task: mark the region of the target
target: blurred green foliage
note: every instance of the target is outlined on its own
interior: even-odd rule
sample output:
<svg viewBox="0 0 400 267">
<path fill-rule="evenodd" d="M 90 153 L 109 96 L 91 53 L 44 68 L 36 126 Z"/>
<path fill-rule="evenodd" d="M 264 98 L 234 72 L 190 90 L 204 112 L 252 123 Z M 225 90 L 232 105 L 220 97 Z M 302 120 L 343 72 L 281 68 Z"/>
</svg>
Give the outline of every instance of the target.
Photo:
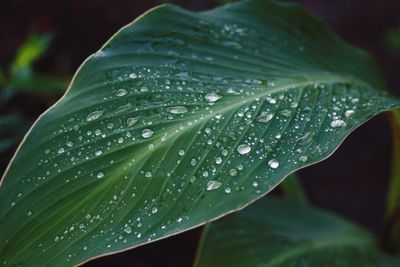
<svg viewBox="0 0 400 267">
<path fill-rule="evenodd" d="M 384 34 L 384 38 L 383 42 L 386 49 L 391 55 L 392 56 L 396 57 L 400 57 L 400 24 L 398 28 L 390 29 Z"/>
<path fill-rule="evenodd" d="M 24 118 L 21 113 L 26 110 L 13 106 L 10 102 L 20 94 L 43 95 L 53 94 L 54 95 L 62 93 L 65 87 L 64 83 L 59 79 L 53 76 L 40 74 L 34 71 L 34 63 L 43 57 L 46 53 L 53 38 L 53 34 L 49 33 L 39 34 L 35 33 L 31 33 L 18 49 L 14 58 L 6 71 L 0 68 L 0 154 L 9 149 L 20 141 L 31 123 L 28 119 Z M 28 109 L 33 107 L 26 107 Z"/>
</svg>

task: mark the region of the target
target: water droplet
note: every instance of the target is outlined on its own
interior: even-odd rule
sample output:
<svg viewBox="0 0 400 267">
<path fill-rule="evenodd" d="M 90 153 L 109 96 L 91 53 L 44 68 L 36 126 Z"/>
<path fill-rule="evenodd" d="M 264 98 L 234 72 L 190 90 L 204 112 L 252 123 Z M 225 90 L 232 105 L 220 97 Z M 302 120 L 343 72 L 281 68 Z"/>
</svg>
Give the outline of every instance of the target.
<svg viewBox="0 0 400 267">
<path fill-rule="evenodd" d="M 228 88 L 227 93 L 232 94 L 236 94 L 236 92 L 234 88 Z"/>
<path fill-rule="evenodd" d="M 155 207 L 153 207 L 151 211 L 151 213 L 155 214 L 156 212 L 157 214 L 158 209 Z"/>
<path fill-rule="evenodd" d="M 229 175 L 232 176 L 237 176 L 238 172 L 237 169 L 233 168 L 231 170 L 230 168 Z"/>
<path fill-rule="evenodd" d="M 131 74 L 130 72 L 129 78 L 134 79 L 136 79 L 138 77 L 136 73 L 132 72 Z"/>
<path fill-rule="evenodd" d="M 143 129 L 142 133 L 142 137 L 145 138 L 150 138 L 153 134 L 154 132 L 150 129 Z"/>
<path fill-rule="evenodd" d="M 305 156 L 301 156 L 300 155 L 299 160 L 304 163 L 305 162 L 307 161 L 308 157 L 304 155 Z"/>
<path fill-rule="evenodd" d="M 134 126 L 138 121 L 140 119 L 137 117 L 131 117 L 133 118 L 128 118 L 127 121 L 127 126 L 130 127 Z"/>
<path fill-rule="evenodd" d="M 222 163 L 222 158 L 221 157 L 217 157 L 215 160 L 215 163 L 219 165 Z"/>
<path fill-rule="evenodd" d="M 345 111 L 345 117 L 347 117 L 347 118 L 352 116 L 355 112 L 354 110 L 349 110 Z"/>
<path fill-rule="evenodd" d="M 92 121 L 97 119 L 103 115 L 104 114 L 104 110 L 99 110 L 95 111 L 89 114 L 86 119 L 88 121 Z"/>
<path fill-rule="evenodd" d="M 206 101 L 212 103 L 217 101 L 222 98 L 222 96 L 214 92 L 206 94 L 204 98 L 205 98 Z"/>
<path fill-rule="evenodd" d="M 123 137 L 119 137 L 117 140 L 117 144 L 118 143 L 120 144 L 124 142 L 124 138 Z"/>
<path fill-rule="evenodd" d="M 315 136 L 315 132 L 313 131 L 309 131 L 311 132 L 308 132 L 301 137 L 297 139 L 297 143 L 300 145 L 305 145 L 312 141 Z"/>
<path fill-rule="evenodd" d="M 100 156 L 102 154 L 102 150 L 97 150 L 95 153 L 96 156 Z"/>
<path fill-rule="evenodd" d="M 166 108 L 167 112 L 174 114 L 183 114 L 189 111 L 188 110 L 185 106 L 173 106 L 175 107 L 170 107 Z"/>
<path fill-rule="evenodd" d="M 255 119 L 259 122 L 266 123 L 270 121 L 274 116 L 274 114 L 267 112 L 263 112 Z"/>
<path fill-rule="evenodd" d="M 192 176 L 190 179 L 190 183 L 194 183 L 196 179 L 196 176 Z"/>
<path fill-rule="evenodd" d="M 227 47 L 235 48 L 236 49 L 240 49 L 242 48 L 241 44 L 240 44 L 236 42 L 230 41 L 224 41 L 222 44 Z"/>
<path fill-rule="evenodd" d="M 207 185 L 206 190 L 209 191 L 215 190 L 221 187 L 222 183 L 218 181 L 210 180 L 212 181 L 209 181 Z"/>
<path fill-rule="evenodd" d="M 61 146 L 58 150 L 58 154 L 61 154 L 65 152 L 65 149 L 62 147 Z"/>
<path fill-rule="evenodd" d="M 267 102 L 269 102 L 271 104 L 276 104 L 276 99 L 272 98 L 274 97 L 268 96 L 266 98 Z"/>
<path fill-rule="evenodd" d="M 279 162 L 275 159 L 271 159 L 268 163 L 269 166 L 273 169 L 275 169 L 279 167 Z"/>
<path fill-rule="evenodd" d="M 251 147 L 249 145 L 245 144 L 242 144 L 238 146 L 237 151 L 240 152 L 238 153 L 242 155 L 247 154 L 251 151 Z"/>
<path fill-rule="evenodd" d="M 258 183 L 259 182 L 255 181 L 251 184 L 255 187 L 258 187 Z"/>
<path fill-rule="evenodd" d="M 32 216 L 32 214 L 33 214 L 31 210 L 28 210 L 27 213 L 28 216 Z"/>
<path fill-rule="evenodd" d="M 118 89 L 116 93 L 117 96 L 120 97 L 125 96 L 127 94 L 127 90 L 123 89 Z"/>
<path fill-rule="evenodd" d="M 182 156 L 185 154 L 185 151 L 182 149 L 181 148 L 178 152 L 179 155 Z"/>
<path fill-rule="evenodd" d="M 283 109 L 285 110 L 281 110 L 279 113 L 282 115 L 286 117 L 290 117 L 292 115 L 292 111 L 288 109 Z"/>
<path fill-rule="evenodd" d="M 99 180 L 100 179 L 103 177 L 104 177 L 104 173 L 102 172 L 98 172 L 96 176 Z"/>
<path fill-rule="evenodd" d="M 330 124 L 331 127 L 334 128 L 343 127 L 347 126 L 346 122 L 340 119 L 335 119 L 337 120 L 333 120 Z"/>
<path fill-rule="evenodd" d="M 194 157 L 193 159 L 191 159 L 190 163 L 193 167 L 194 166 L 197 164 L 197 161 Z"/>
<path fill-rule="evenodd" d="M 225 190 L 225 193 L 229 194 L 231 192 L 231 188 L 227 187 L 228 188 L 225 188 L 224 192 Z"/>
</svg>

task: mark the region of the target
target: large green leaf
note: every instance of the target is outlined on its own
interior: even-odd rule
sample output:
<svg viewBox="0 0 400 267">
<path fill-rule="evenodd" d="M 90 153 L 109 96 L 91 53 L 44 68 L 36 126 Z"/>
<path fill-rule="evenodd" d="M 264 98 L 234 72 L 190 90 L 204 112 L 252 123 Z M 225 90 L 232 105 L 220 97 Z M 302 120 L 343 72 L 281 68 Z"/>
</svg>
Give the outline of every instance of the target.
<svg viewBox="0 0 400 267">
<path fill-rule="evenodd" d="M 288 267 L 373 267 L 381 266 L 390 267 L 400 266 L 400 260 L 388 257 L 379 251 L 372 236 L 365 230 L 329 213 L 305 205 L 297 201 L 291 201 L 267 197 L 257 202 L 245 210 L 228 216 L 218 221 L 207 225 L 194 267 L 218 267 L 222 266 L 239 267 L 277 267 L 281 266 Z"/>
<path fill-rule="evenodd" d="M 381 78 L 369 56 L 347 45 L 322 23 L 297 6 L 259 0 L 253 0 L 230 5 L 202 13 L 193 13 L 171 5 L 158 6 L 122 29 L 80 67 L 64 97 L 37 121 L 23 142 L 4 177 L 0 190 L 0 257 L 7 265 L 36 266 L 66 266 L 76 264 L 93 257 L 141 245 L 194 227 L 243 207 L 268 192 L 291 172 L 321 160 L 331 154 L 351 131 L 379 112 L 399 106 L 399 102 L 384 93 Z"/>
</svg>

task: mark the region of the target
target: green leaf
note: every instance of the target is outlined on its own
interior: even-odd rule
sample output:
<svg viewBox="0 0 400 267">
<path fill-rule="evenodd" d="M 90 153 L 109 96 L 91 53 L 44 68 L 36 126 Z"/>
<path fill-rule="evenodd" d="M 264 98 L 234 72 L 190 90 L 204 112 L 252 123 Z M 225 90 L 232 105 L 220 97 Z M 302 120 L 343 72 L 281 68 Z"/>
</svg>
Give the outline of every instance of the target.
<svg viewBox="0 0 400 267">
<path fill-rule="evenodd" d="M 32 66 L 33 62 L 41 57 L 47 49 L 52 39 L 52 34 L 48 33 L 42 34 L 32 33 L 30 36 L 22 45 L 18 50 L 14 60 L 11 67 L 11 72 L 14 79 L 22 79 L 29 78 L 32 73 Z"/>
<path fill-rule="evenodd" d="M 14 91 L 22 92 L 43 93 L 60 93 L 64 91 L 66 86 L 57 78 L 51 76 L 37 75 L 36 74 L 26 79 L 21 79 L 11 80 L 9 86 Z"/>
<path fill-rule="evenodd" d="M 112 253 L 137 246 L 187 230 L 242 208 L 268 192 L 293 171 L 317 162 L 329 156 L 350 132 L 377 113 L 399 106 L 400 102 L 383 91 L 383 82 L 372 60 L 367 54 L 351 47 L 338 38 L 327 26 L 295 5 L 253 0 L 225 6 L 207 12 L 195 13 L 170 5 L 164 5 L 151 10 L 119 31 L 96 53 L 87 59 L 75 75 L 65 96 L 36 122 L 19 148 L 4 177 L 0 190 L 0 258 L 9 265 L 50 266 L 70 266 L 100 255 Z"/>
<path fill-rule="evenodd" d="M 392 56 L 396 57 L 400 56 L 400 25 L 396 28 L 387 30 L 384 35 L 383 40 L 384 45 L 386 49 Z"/>
<path fill-rule="evenodd" d="M 297 201 L 280 199 L 267 197 L 257 202 L 243 211 L 230 215 L 207 226 L 196 258 L 195 267 L 213 267 L 226 266 L 235 267 L 244 266 L 248 267 L 255 266 L 276 267 L 280 266 L 311 267 L 353 267 L 357 266 L 370 267 L 381 266 L 392 267 L 399 266 L 400 260 L 388 257 L 379 251 L 372 236 L 365 230 L 325 211 L 307 206 Z"/>
<path fill-rule="evenodd" d="M 287 177 L 285 179 L 280 185 L 280 187 L 283 193 L 286 197 L 291 199 L 296 200 L 302 203 L 306 203 L 308 202 L 306 194 L 298 177 L 296 173 L 292 173 L 294 174 L 291 174 Z"/>
<path fill-rule="evenodd" d="M 384 243 L 385 247 L 389 250 L 400 254 L 400 110 L 394 110 L 389 113 L 392 131 L 393 153 L 392 157 L 391 170 L 391 176 L 388 190 L 387 199 L 386 225 Z"/>
<path fill-rule="evenodd" d="M 394 110 L 389 113 L 390 115 L 390 119 L 392 131 L 393 153 L 392 160 L 391 169 L 392 167 L 391 174 L 391 182 L 389 186 L 389 189 L 387 203 L 387 214 L 389 217 L 392 216 L 396 208 L 400 208 L 400 110 Z"/>
</svg>

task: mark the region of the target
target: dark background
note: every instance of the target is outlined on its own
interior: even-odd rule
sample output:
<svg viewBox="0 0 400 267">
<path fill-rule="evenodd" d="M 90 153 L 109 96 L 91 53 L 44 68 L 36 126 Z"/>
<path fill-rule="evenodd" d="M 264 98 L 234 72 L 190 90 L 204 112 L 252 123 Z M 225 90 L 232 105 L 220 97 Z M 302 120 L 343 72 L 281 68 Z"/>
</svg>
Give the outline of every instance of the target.
<svg viewBox="0 0 400 267">
<path fill-rule="evenodd" d="M 98 50 L 107 39 L 120 28 L 153 6 L 166 2 L 173 3 L 192 10 L 205 10 L 219 5 L 222 1 L 183 0 L 179 1 L 91 0 L 67 0 L 63 1 L 45 0 L 40 1 L 28 0 L 2 2 L 0 14 L 0 67 L 6 71 L 18 48 L 32 31 L 40 33 L 51 31 L 55 36 L 47 52 L 34 66 L 35 71 L 55 76 L 65 81 L 65 89 L 73 74 L 86 57 Z M 385 116 L 378 116 L 361 127 L 346 140 L 333 156 L 323 162 L 299 172 L 311 202 L 315 205 L 338 213 L 372 230 L 376 235 L 380 235 L 383 225 L 384 208 L 391 158 L 391 140 L 389 124 Z M 400 96 L 400 53 L 396 46 L 396 40 L 390 37 L 390 33 L 400 29 L 400 0 L 299 0 L 310 12 L 325 19 L 339 35 L 350 43 L 366 50 L 373 54 L 382 68 L 389 90 L 395 95 Z M 189 266 L 193 260 L 201 228 L 119 254 L 95 260 L 83 266 Z M 46 109 L 60 97 L 61 93 L 39 94 L 24 92 L 16 95 L 10 102 L 0 106 L 0 116 L 12 112 L 18 112 L 28 126 Z M 15 145 L 0 154 L 0 173 L 3 172 L 15 149 Z"/>
</svg>

